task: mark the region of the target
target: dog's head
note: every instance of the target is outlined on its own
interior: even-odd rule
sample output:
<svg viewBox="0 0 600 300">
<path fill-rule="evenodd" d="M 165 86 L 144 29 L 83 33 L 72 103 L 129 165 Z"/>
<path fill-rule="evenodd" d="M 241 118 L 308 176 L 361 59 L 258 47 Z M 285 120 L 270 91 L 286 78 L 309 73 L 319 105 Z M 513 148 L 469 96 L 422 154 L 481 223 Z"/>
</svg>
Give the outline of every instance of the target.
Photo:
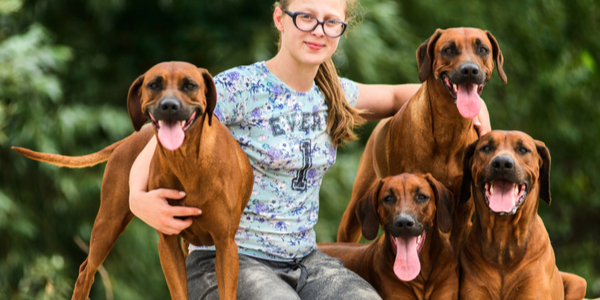
<svg viewBox="0 0 600 300">
<path fill-rule="evenodd" d="M 551 204 L 549 175 L 550 171 L 550 154 L 544 143 L 533 139 L 527 134 L 517 131 L 500 131 L 496 130 L 488 133 L 465 149 L 463 165 L 463 178 L 459 200 L 459 205 L 467 201 L 471 196 L 471 192 L 475 193 L 476 209 L 483 207 L 494 215 L 503 216 L 513 216 L 524 206 L 530 207 L 534 211 L 538 204 L 538 196 L 547 203 Z"/>
<path fill-rule="evenodd" d="M 452 28 L 444 30 L 437 29 L 434 34 L 417 49 L 417 60 L 419 68 L 419 81 L 424 82 L 432 75 L 435 80 L 441 82 L 455 102 L 459 112 L 464 118 L 472 118 L 479 114 L 482 102 L 480 98 L 484 85 L 490 80 L 495 62 L 501 79 L 507 84 L 507 79 L 503 69 L 503 55 L 494 36 L 489 32 L 474 28 Z"/>
<path fill-rule="evenodd" d="M 424 175 L 404 174 L 382 179 L 373 185 L 363 198 L 359 200 L 355 212 L 361 224 L 363 236 L 368 239 L 373 239 L 377 236 L 380 223 L 383 228 L 385 234 L 391 241 L 391 251 L 395 252 L 394 272 L 400 280 L 407 281 L 413 280 L 420 272 L 420 265 L 419 254 L 425 244 L 427 239 L 439 229 L 442 233 L 449 233 L 452 227 L 452 193 L 429 174 Z"/>
<path fill-rule="evenodd" d="M 211 76 L 206 69 L 199 68 L 191 64 L 183 62 L 164 62 L 156 65 L 135 80 L 130 88 L 128 96 L 128 111 L 134 127 L 137 132 L 149 118 L 155 127 L 159 141 L 167 150 L 177 150 L 181 145 L 185 137 L 185 132 L 194 124 L 197 119 L 206 114 L 210 126 L 217 99 L 215 86 Z"/>
</svg>

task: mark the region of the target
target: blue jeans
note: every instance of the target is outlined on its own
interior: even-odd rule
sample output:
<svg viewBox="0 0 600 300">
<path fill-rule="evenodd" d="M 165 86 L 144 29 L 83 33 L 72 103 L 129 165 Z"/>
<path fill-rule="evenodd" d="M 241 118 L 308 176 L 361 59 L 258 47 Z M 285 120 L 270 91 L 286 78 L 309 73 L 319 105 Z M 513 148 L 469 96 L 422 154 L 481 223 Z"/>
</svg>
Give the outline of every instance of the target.
<svg viewBox="0 0 600 300">
<path fill-rule="evenodd" d="M 344 267 L 340 260 L 329 256 L 318 250 L 314 250 L 308 256 L 293 262 L 286 262 L 267 260 L 239 254 L 239 271 L 237 299 L 258 299 L 263 300 L 272 299 L 277 300 L 288 299 L 323 300 L 340 299 L 348 300 L 357 299 L 381 299 L 375 289 L 367 282 L 355 273 Z M 191 252 L 186 261 L 189 300 L 203 299 L 219 299 L 215 271 L 215 251 L 197 250 Z"/>
</svg>

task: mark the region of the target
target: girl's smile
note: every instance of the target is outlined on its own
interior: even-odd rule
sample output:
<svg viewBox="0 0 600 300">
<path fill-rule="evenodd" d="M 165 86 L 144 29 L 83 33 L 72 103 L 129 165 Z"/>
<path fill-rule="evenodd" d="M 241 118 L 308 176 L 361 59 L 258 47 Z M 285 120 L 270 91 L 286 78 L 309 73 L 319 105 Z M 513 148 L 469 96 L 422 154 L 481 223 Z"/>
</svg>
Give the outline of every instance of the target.
<svg viewBox="0 0 600 300">
<path fill-rule="evenodd" d="M 312 42 L 305 41 L 304 43 L 312 50 L 316 50 L 316 51 L 321 49 L 325 47 L 325 45 L 320 43 Z"/>
</svg>

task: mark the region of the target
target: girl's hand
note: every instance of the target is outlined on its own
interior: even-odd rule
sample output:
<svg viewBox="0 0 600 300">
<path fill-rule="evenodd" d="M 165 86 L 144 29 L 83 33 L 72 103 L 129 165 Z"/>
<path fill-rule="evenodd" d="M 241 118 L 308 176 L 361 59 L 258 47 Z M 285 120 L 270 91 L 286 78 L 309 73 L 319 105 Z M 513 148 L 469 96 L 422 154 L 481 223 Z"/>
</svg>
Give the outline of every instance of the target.
<svg viewBox="0 0 600 300">
<path fill-rule="evenodd" d="M 480 137 L 491 131 L 491 130 L 492 129 L 487 126 L 482 125 L 482 124 L 478 119 L 478 117 L 474 117 L 476 118 L 473 118 L 474 124 L 474 126 L 477 132 L 479 137 Z"/>
<path fill-rule="evenodd" d="M 474 126 L 479 136 L 480 137 L 491 131 L 491 124 L 487 107 L 484 101 L 482 99 L 482 107 L 479 114 L 475 117 L 473 118 Z"/>
<path fill-rule="evenodd" d="M 172 206 L 167 202 L 167 198 L 175 200 L 179 200 L 185 197 L 186 192 L 168 189 L 158 189 L 147 192 L 139 191 L 130 193 L 130 209 L 135 215 L 150 226 L 163 233 L 169 235 L 178 234 L 192 224 L 192 218 L 179 219 L 174 217 L 198 216 L 202 213 L 200 209 L 191 207 L 177 206 Z"/>
</svg>

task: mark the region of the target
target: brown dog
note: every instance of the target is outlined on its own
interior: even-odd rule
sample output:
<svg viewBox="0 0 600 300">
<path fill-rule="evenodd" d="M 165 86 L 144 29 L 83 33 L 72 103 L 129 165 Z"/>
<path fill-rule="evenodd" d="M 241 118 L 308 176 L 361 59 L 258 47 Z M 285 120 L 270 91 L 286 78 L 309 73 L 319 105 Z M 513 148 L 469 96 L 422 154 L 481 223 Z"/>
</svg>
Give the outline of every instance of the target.
<svg viewBox="0 0 600 300">
<path fill-rule="evenodd" d="M 360 237 L 360 226 L 355 214 L 358 201 L 378 179 L 402 173 L 428 173 L 441 182 L 457 197 L 462 177 L 462 157 L 465 146 L 477 139 L 477 133 L 474 128 L 472 118 L 479 113 L 482 101 L 479 97 L 484 85 L 491 77 L 495 61 L 501 78 L 506 84 L 506 77 L 502 68 L 503 57 L 496 40 L 489 32 L 471 28 L 455 28 L 437 31 L 417 49 L 417 59 L 419 67 L 419 76 L 422 86 L 394 117 L 382 120 L 374 130 L 367 143 L 360 163 L 350 202 L 343 216 L 338 233 L 337 242 L 357 242 Z M 454 211 L 451 240 L 456 252 L 460 247 L 460 243 L 466 237 L 473 211 L 471 202 Z"/>
<path fill-rule="evenodd" d="M 134 216 L 129 209 L 129 190 L 128 179 L 132 164 L 154 134 L 151 126 L 142 126 L 150 116 L 159 142 L 150 165 L 149 189 L 166 188 L 186 191 L 186 199 L 179 201 L 169 201 L 171 205 L 197 206 L 203 210 L 203 214 L 194 218 L 194 223 L 180 234 L 186 241 L 195 245 L 216 245 L 216 272 L 220 299 L 236 299 L 239 262 L 237 246 L 234 240 L 242 212 L 249 200 L 253 183 L 253 174 L 249 160 L 227 128 L 212 115 L 216 104 L 216 90 L 211 75 L 205 70 L 184 62 L 169 62 L 156 65 L 135 81 L 129 90 L 128 108 L 136 133 L 96 153 L 81 157 L 68 157 L 34 152 L 20 148 L 14 148 L 20 153 L 31 158 L 63 166 L 78 167 L 93 165 L 108 160 L 102 185 L 101 205 L 91 235 L 89 256 L 81 266 L 72 299 L 87 299 L 98 266 L 103 262 L 119 236 Z M 160 239 L 158 244 L 161 264 L 173 299 L 188 299 L 184 257 L 177 235 L 165 235 L 159 232 Z"/>
<path fill-rule="evenodd" d="M 383 299 L 458 299 L 458 263 L 447 235 L 452 227 L 453 196 L 444 186 L 429 174 L 424 175 L 403 174 L 379 180 L 357 204 L 355 213 L 362 227 L 362 232 L 366 239 L 374 239 L 377 235 L 380 223 L 385 233 L 371 244 L 343 243 L 329 243 L 319 244 L 318 248 L 327 254 L 341 259 L 345 266 L 362 277 L 374 286 Z"/>
<path fill-rule="evenodd" d="M 463 179 L 459 203 L 464 203 L 473 198 L 476 210 L 476 217 L 460 256 L 461 277 L 460 286 L 460 299 L 582 299 L 585 295 L 586 280 L 575 275 L 560 273 L 555 264 L 555 258 L 548 234 L 541 219 L 537 213 L 540 198 L 550 205 L 550 154 L 544 143 L 534 140 L 525 133 L 514 131 L 492 131 L 470 145 L 465 150 Z"/>
</svg>

